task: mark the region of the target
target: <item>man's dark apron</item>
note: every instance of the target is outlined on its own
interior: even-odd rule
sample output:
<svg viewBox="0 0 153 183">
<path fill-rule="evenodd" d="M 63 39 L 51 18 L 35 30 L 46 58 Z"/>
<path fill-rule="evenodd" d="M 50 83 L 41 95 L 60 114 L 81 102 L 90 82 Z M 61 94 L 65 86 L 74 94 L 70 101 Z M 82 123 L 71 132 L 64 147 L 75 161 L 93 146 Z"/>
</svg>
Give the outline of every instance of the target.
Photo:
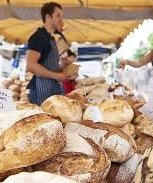
<svg viewBox="0 0 153 183">
<path fill-rule="evenodd" d="M 60 89 L 60 85 L 58 81 L 53 79 L 49 79 L 41 77 L 36 76 L 36 89 L 32 89 L 30 92 L 30 99 L 32 103 L 35 103 L 39 105 L 47 98 L 53 95 L 60 95 L 61 93 Z M 51 45 L 51 49 L 48 55 L 41 65 L 42 65 L 46 68 L 51 71 L 59 71 L 59 56 L 56 44 L 56 42 L 52 40 L 50 41 Z"/>
</svg>

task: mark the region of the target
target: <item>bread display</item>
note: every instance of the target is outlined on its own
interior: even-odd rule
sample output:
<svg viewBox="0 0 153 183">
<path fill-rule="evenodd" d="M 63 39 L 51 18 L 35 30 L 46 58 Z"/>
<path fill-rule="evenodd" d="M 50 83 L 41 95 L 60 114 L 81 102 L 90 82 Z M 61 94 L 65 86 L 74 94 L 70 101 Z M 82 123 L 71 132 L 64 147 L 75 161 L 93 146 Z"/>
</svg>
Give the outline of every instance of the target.
<svg viewBox="0 0 153 183">
<path fill-rule="evenodd" d="M 27 72 L 25 76 L 25 81 L 21 81 L 18 75 L 11 76 L 4 80 L 2 83 L 3 88 L 8 89 L 12 91 L 12 96 L 14 101 L 20 101 L 18 100 L 24 101 L 28 101 L 28 97 L 29 91 L 27 88 L 27 86 L 30 80 L 32 79 L 33 75 L 32 73 L 28 72 Z"/>
<path fill-rule="evenodd" d="M 88 77 L 90 78 L 79 79 L 81 80 L 76 80 L 77 86 L 76 84 L 76 88 L 82 87 L 83 86 L 87 86 L 99 83 L 104 83 L 105 81 L 106 80 L 102 77 Z"/>
<path fill-rule="evenodd" d="M 86 110 L 83 115 L 83 119 L 86 120 L 96 120 L 92 119 L 92 118 L 98 115 L 99 116 L 99 120 L 96 122 L 103 122 L 114 125 L 114 126 L 121 127 L 125 125 L 126 124 L 131 122 L 134 116 L 134 113 L 130 105 L 126 102 L 118 100 L 112 100 L 111 99 L 104 101 L 105 102 L 99 104 L 95 106 L 89 106 Z M 96 106 L 96 110 L 95 108 Z M 93 108 L 95 109 L 92 109 Z"/>
<path fill-rule="evenodd" d="M 41 104 L 41 108 L 46 112 L 50 113 L 54 116 L 59 118 L 62 122 L 64 124 L 68 123 L 69 122 L 74 122 L 79 123 L 82 119 L 82 112 L 81 105 L 77 101 L 64 96 L 56 95 L 55 95 L 48 98 Z"/>
<path fill-rule="evenodd" d="M 146 150 L 140 163 L 138 167 L 134 178 L 132 182 L 133 183 L 152 183 L 153 181 L 153 147 L 150 147 L 150 148 Z"/>
<path fill-rule="evenodd" d="M 107 176 L 107 179 L 106 179 L 108 183 L 131 183 L 134 177 L 138 166 L 141 160 L 141 158 L 142 156 L 136 153 L 135 155 L 125 162 L 121 164 L 117 163 L 112 163 L 111 169 L 110 170 Z"/>
<path fill-rule="evenodd" d="M 66 65 L 63 69 L 63 71 L 66 75 L 67 76 L 69 77 L 74 76 L 78 74 L 79 68 L 80 66 L 76 64 L 73 63 L 71 64 Z"/>
<path fill-rule="evenodd" d="M 66 132 L 67 142 L 67 144 L 63 150 L 63 152 L 56 155 L 50 159 L 36 165 L 33 165 L 32 168 L 35 171 L 42 171 L 53 172 L 59 175 L 62 175 L 67 176 L 76 180 L 77 181 L 84 183 L 85 182 L 92 183 L 96 182 L 97 183 L 101 183 L 101 182 L 106 176 L 109 170 L 110 166 L 110 161 L 109 161 L 105 152 L 99 145 L 95 144 L 92 140 L 88 139 L 84 139 L 80 136 L 76 134 Z"/>
<path fill-rule="evenodd" d="M 85 121 L 81 123 L 83 124 L 72 123 L 68 123 L 65 128 L 65 131 L 68 132 L 75 133 L 85 138 L 89 138 L 91 139 L 105 149 L 106 152 L 111 161 L 118 162 L 123 162 L 127 160 L 135 154 L 136 150 L 136 145 L 134 139 L 120 130 L 110 125 L 101 123 L 94 123 L 89 121 Z"/>
<path fill-rule="evenodd" d="M 38 114 L 34 115 L 24 118 L 19 121 L 18 121 L 0 136 L 0 173 L 13 169 L 22 167 L 26 167 L 33 164 L 38 163 L 52 157 L 53 156 L 60 152 L 64 147 L 66 143 L 65 135 L 63 129 L 61 122 L 53 118 L 52 117 L 52 116 L 48 114 L 42 113 L 43 114 Z"/>
<path fill-rule="evenodd" d="M 153 137 L 143 134 L 142 134 L 136 138 L 135 141 L 137 145 L 137 152 L 140 154 L 144 154 L 146 149 L 151 148 L 149 147 L 153 146 Z"/>
<path fill-rule="evenodd" d="M 68 179 L 68 178 L 53 174 L 45 172 L 35 172 L 31 173 L 24 172 L 14 175 L 11 176 L 6 179 L 3 183 L 77 183 L 77 182 L 71 179 Z"/>
</svg>

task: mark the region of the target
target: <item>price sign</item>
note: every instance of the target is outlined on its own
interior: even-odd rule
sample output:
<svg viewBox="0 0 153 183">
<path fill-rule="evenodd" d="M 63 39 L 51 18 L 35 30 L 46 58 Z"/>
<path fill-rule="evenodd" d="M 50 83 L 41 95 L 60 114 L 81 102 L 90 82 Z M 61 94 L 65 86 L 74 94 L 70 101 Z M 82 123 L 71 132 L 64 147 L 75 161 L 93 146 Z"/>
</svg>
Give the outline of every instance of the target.
<svg viewBox="0 0 153 183">
<path fill-rule="evenodd" d="M 14 104 L 12 96 L 12 92 L 10 90 L 4 89 L 0 89 L 0 111 L 11 111 L 16 110 L 15 104 Z"/>
</svg>

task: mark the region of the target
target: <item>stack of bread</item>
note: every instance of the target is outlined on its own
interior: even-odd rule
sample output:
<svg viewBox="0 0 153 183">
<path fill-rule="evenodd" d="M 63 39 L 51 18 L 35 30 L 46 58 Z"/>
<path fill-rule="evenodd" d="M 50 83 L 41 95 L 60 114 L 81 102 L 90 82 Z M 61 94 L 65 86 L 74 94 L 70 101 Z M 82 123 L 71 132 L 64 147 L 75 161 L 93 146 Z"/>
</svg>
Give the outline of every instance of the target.
<svg viewBox="0 0 153 183">
<path fill-rule="evenodd" d="M 28 99 L 27 95 L 29 91 L 26 88 L 29 82 L 32 78 L 32 74 L 28 72 L 27 72 L 25 77 L 25 81 L 21 81 L 18 75 L 11 76 L 4 80 L 2 83 L 3 88 L 8 89 L 12 91 L 12 96 L 14 101 L 20 101 L 18 100 L 24 101 L 28 101 Z"/>
<path fill-rule="evenodd" d="M 87 183 L 131 183 L 134 177 L 143 154 L 145 150 L 153 145 L 152 121 L 140 114 L 138 110 L 142 105 L 139 101 L 135 101 L 130 98 L 114 99 L 106 99 L 105 101 L 92 104 L 81 98 L 81 102 L 71 97 L 55 95 L 50 97 L 43 102 L 40 108 L 31 104 L 25 105 L 30 107 L 30 109 L 23 104 L 20 103 L 19 111 L 12 113 L 0 115 L 0 125 L 1 129 L 0 142 L 0 181 L 4 180 L 7 176 L 21 172 L 32 172 L 39 171 L 36 173 L 19 173 L 21 174 L 6 179 L 5 181 L 15 179 L 19 176 L 21 179 L 25 177 L 34 177 L 34 181 L 40 179 L 35 177 L 38 173 L 40 177 L 45 173 L 42 172 L 49 172 L 47 176 L 54 176 L 59 182 L 66 177 L 65 181 Z M 86 107 L 82 111 L 82 105 L 83 103 Z M 52 175 L 53 173 L 57 175 Z"/>
<path fill-rule="evenodd" d="M 76 80 L 76 89 L 74 90 L 70 93 L 67 96 L 71 98 L 75 98 L 76 96 L 76 94 L 80 96 L 80 98 L 85 98 L 87 101 L 87 103 L 95 103 L 104 101 L 107 98 L 108 94 L 109 85 L 105 83 L 105 81 L 103 77 L 89 77 L 84 79 Z"/>
</svg>

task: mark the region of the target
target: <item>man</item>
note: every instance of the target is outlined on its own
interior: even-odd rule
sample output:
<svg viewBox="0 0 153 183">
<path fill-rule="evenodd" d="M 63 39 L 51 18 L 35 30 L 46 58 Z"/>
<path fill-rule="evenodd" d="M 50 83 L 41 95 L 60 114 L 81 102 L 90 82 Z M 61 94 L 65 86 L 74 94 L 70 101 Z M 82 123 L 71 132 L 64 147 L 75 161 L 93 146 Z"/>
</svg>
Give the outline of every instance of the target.
<svg viewBox="0 0 153 183">
<path fill-rule="evenodd" d="M 75 79 L 73 78 L 67 78 L 65 74 L 62 72 L 60 72 L 59 65 L 59 56 L 56 44 L 54 39 L 52 36 L 52 34 L 61 29 L 63 14 L 62 8 L 60 4 L 52 2 L 44 4 L 41 10 L 41 14 L 44 25 L 44 27 L 40 28 L 30 37 L 28 42 L 27 61 L 27 70 L 33 73 L 34 75 L 28 86 L 28 89 L 30 89 L 29 99 L 31 103 L 35 103 L 39 105 L 47 98 L 50 96 L 55 95 L 61 94 L 60 89 L 59 81 L 62 81 L 68 79 Z"/>
<path fill-rule="evenodd" d="M 148 64 L 148 63 L 153 61 L 153 51 L 150 51 L 150 52 L 139 60 L 139 62 L 127 60 L 123 60 L 119 63 L 119 67 L 122 68 L 123 68 L 127 65 L 131 65 L 130 66 L 138 68 L 147 64 Z"/>
</svg>

